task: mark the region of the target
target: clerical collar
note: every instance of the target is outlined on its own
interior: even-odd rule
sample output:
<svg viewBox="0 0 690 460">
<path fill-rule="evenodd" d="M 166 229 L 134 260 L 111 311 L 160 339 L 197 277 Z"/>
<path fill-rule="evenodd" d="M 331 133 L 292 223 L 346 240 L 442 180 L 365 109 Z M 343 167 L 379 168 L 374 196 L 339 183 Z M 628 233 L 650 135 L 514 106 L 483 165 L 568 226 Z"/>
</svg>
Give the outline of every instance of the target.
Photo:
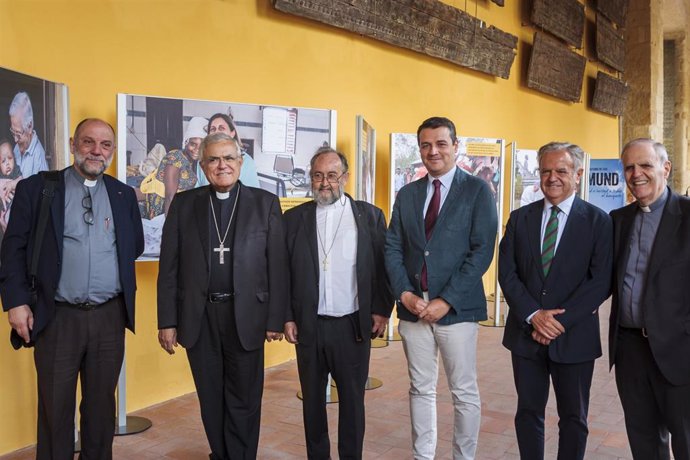
<svg viewBox="0 0 690 460">
<path fill-rule="evenodd" d="M 99 175 L 96 180 L 94 180 L 88 179 L 84 177 L 73 167 L 71 168 L 72 172 L 71 176 L 79 183 L 82 184 L 87 187 L 92 188 L 96 186 L 98 182 L 98 180 L 101 176 Z"/>
<path fill-rule="evenodd" d="M 668 194 L 668 189 L 666 186 L 661 196 L 651 204 L 647 206 L 639 205 L 639 208 L 642 212 L 647 213 L 655 211 L 660 208 L 665 204 Z"/>
<path fill-rule="evenodd" d="M 217 199 L 222 201 L 228 199 L 232 193 L 236 190 L 237 184 L 235 184 L 230 190 L 226 192 L 222 192 L 215 190 L 212 187 L 211 189 L 213 193 Z"/>
</svg>

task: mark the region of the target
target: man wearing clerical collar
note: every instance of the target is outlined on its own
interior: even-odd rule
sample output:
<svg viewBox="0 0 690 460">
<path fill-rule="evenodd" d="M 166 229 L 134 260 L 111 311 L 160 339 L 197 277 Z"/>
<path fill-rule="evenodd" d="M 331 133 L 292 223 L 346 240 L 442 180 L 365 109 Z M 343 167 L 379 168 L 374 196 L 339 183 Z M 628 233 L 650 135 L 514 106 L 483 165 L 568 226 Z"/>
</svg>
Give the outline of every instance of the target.
<svg viewBox="0 0 690 460">
<path fill-rule="evenodd" d="M 277 197 L 263 190 L 242 185 L 239 179 L 243 160 L 238 142 L 224 132 L 206 136 L 200 147 L 201 166 L 210 185 L 176 194 L 169 209 L 162 234 L 158 282 L 158 321 L 160 346 L 172 355 L 178 343 L 186 348 L 200 403 L 202 419 L 213 459 L 257 458 L 263 383 L 264 341 L 281 340 L 288 289 L 287 259 L 280 205 Z"/>
<path fill-rule="evenodd" d="M 74 414 L 77 378 L 81 380 L 82 400 L 80 406 L 81 455 L 85 458 L 111 459 L 115 426 L 115 390 L 124 354 L 124 328 L 134 329 L 135 274 L 134 262 L 144 249 L 143 229 L 135 195 L 132 188 L 103 173 L 111 163 L 115 150 L 115 136 L 111 125 L 99 119 L 86 119 L 78 124 L 70 144 L 75 164 L 50 178 L 44 173 L 31 176 L 18 184 L 11 215 L 1 252 L 0 287 L 4 309 L 9 311 L 10 325 L 25 344 L 35 343 L 34 357 L 38 383 L 38 424 L 37 459 L 73 458 L 74 448 Z M 42 212 L 48 212 L 43 241 L 37 241 L 36 221 Z M 36 275 L 27 272 L 31 264 L 28 255 L 40 254 Z M 56 184 L 52 195 L 48 190 L 47 181 L 53 179 Z M 28 283 L 31 278 L 36 289 L 33 293 Z"/>
<path fill-rule="evenodd" d="M 332 375 L 337 385 L 339 398 L 338 451 L 340 458 L 362 458 L 365 423 L 364 394 L 368 375 L 371 338 L 383 335 L 393 302 L 384 267 L 385 220 L 380 209 L 366 202 L 353 200 L 343 192 L 349 175 L 347 157 L 330 147 L 321 147 L 311 159 L 311 181 L 314 200 L 287 211 L 284 216 L 288 246 L 292 294 L 285 325 L 286 340 L 296 345 L 298 368 L 303 398 L 303 417 L 308 459 L 331 459 L 326 409 L 326 390 L 328 373 Z"/>
<path fill-rule="evenodd" d="M 609 353 L 611 366 L 615 366 L 616 383 L 624 412 L 627 433 L 633 457 L 637 459 L 670 459 L 669 438 L 674 457 L 678 459 L 690 459 L 690 303 L 687 293 L 688 274 L 690 270 L 690 200 L 672 191 L 667 184 L 671 166 L 665 146 L 651 139 L 641 138 L 628 142 L 622 150 L 621 157 L 627 186 L 637 201 L 625 207 L 611 212 L 614 225 L 614 273 L 613 296 L 609 328 Z"/>
</svg>

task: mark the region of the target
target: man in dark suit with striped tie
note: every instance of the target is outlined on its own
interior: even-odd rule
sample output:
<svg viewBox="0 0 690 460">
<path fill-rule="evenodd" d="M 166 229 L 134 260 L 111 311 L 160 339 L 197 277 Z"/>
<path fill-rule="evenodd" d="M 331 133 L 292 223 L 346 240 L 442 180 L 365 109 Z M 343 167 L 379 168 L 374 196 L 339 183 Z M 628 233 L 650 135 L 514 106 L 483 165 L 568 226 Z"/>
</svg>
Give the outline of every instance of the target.
<svg viewBox="0 0 690 460">
<path fill-rule="evenodd" d="M 499 254 L 499 280 L 509 308 L 502 344 L 511 351 L 514 377 L 518 398 L 515 425 L 521 459 L 544 459 L 544 415 L 549 393 L 549 376 L 553 382 L 559 417 L 559 436 L 558 459 L 583 459 L 588 435 L 587 418 L 590 391 L 595 359 L 601 356 L 598 307 L 610 294 L 612 259 L 612 225 L 609 216 L 603 211 L 577 197 L 576 192 L 581 179 L 584 151 L 574 144 L 552 142 L 540 148 L 538 155 L 542 190 L 545 198 L 511 212 Z"/>
</svg>

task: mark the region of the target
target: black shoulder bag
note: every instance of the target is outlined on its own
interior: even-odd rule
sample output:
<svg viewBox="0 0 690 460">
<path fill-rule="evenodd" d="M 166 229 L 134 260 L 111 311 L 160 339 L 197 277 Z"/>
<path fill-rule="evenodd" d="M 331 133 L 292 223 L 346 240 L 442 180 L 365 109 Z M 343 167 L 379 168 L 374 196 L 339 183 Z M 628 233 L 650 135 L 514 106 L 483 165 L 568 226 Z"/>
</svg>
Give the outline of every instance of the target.
<svg viewBox="0 0 690 460">
<path fill-rule="evenodd" d="M 29 307 L 33 310 L 37 301 L 37 272 L 39 259 L 48 219 L 55 188 L 59 181 L 59 170 L 54 171 L 45 171 L 40 173 L 44 180 L 44 187 L 42 191 L 41 203 L 39 213 L 36 230 L 34 235 L 33 246 L 34 250 L 32 256 L 29 272 L 30 286 L 29 284 L 30 303 Z M 34 344 L 33 340 L 27 344 L 16 331 L 12 328 L 10 336 L 10 341 L 14 349 L 17 350 L 22 347 L 32 347 Z"/>
</svg>

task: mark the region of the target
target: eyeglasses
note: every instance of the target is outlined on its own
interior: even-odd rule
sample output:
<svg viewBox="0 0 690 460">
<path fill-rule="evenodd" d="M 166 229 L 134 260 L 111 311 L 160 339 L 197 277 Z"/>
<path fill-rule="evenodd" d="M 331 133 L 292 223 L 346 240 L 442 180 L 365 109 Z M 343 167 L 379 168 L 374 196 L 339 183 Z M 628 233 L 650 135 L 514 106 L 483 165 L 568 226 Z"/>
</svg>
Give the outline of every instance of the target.
<svg viewBox="0 0 690 460">
<path fill-rule="evenodd" d="M 317 172 L 310 175 L 312 182 L 321 183 L 325 178 L 328 183 L 337 183 L 339 180 L 345 173 L 339 175 L 334 172 L 330 172 L 324 175 L 322 172 Z"/>
<path fill-rule="evenodd" d="M 19 131 L 13 130 L 15 129 L 10 128 L 10 132 L 14 139 L 16 140 L 23 136 L 25 133 L 25 131 L 23 130 Z"/>
<path fill-rule="evenodd" d="M 240 160 L 241 156 L 235 156 L 230 155 L 222 157 L 212 156 L 205 159 L 205 162 L 208 166 L 215 167 L 219 166 L 221 161 L 225 164 L 230 165 L 236 164 Z"/>
<path fill-rule="evenodd" d="M 83 214 L 83 219 L 86 224 L 90 225 L 94 225 L 94 216 L 92 206 L 92 201 L 91 196 L 87 191 L 87 195 L 83 197 L 82 202 L 82 207 L 85 208 L 85 212 Z"/>
</svg>

